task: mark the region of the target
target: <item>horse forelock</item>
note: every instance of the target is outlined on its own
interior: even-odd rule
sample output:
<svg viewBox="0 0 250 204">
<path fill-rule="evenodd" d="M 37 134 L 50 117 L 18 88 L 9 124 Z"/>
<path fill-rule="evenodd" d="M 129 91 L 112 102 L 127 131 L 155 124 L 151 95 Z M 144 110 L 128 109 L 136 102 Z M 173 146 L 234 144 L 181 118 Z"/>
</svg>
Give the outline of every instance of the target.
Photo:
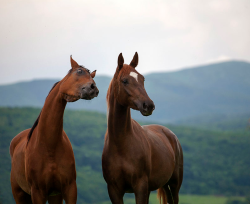
<svg viewBox="0 0 250 204">
<path fill-rule="evenodd" d="M 85 67 L 86 66 L 80 65 L 79 64 L 79 68 L 83 68 L 84 69 L 89 73 L 90 73 L 90 70 Z M 69 75 L 73 70 L 73 68 L 71 68 L 68 72 Z"/>
<path fill-rule="evenodd" d="M 129 75 L 131 71 L 134 71 L 136 69 L 130 66 L 131 65 L 124 64 L 122 68 L 119 73 L 119 75 L 120 77 L 124 75 Z"/>
</svg>

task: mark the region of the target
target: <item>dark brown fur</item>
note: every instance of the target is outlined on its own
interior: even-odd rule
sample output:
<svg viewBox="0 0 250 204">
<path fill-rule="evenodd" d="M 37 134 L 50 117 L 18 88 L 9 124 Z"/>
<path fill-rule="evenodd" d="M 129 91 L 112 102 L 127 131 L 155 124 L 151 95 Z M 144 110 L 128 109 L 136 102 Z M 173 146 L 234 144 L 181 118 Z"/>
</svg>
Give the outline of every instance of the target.
<svg viewBox="0 0 250 204">
<path fill-rule="evenodd" d="M 151 191 L 158 189 L 158 194 L 163 204 L 178 204 L 178 194 L 181 186 L 183 175 L 183 156 L 181 146 L 175 134 L 166 127 L 158 125 L 152 125 L 140 126 L 136 121 L 131 118 L 130 108 L 138 110 L 145 116 L 151 115 L 154 109 L 153 101 L 149 98 L 144 88 L 144 77 L 135 70 L 138 63 L 138 54 L 136 53 L 129 66 L 124 63 L 121 53 L 118 58 L 118 66 L 109 87 L 107 95 L 108 113 L 108 127 L 105 137 L 105 141 L 102 158 L 103 175 L 107 185 L 110 198 L 113 204 L 123 204 L 123 197 L 126 192 L 135 193 L 136 204 L 147 204 L 150 192 Z M 135 73 L 131 75 L 138 74 L 137 78 L 130 75 L 131 71 Z"/>
</svg>

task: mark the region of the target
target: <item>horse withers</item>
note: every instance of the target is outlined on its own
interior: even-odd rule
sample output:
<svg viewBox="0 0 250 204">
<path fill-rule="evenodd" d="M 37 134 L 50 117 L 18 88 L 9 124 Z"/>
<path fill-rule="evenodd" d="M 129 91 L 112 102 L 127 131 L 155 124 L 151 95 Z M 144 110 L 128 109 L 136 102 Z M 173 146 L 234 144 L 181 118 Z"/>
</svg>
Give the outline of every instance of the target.
<svg viewBox="0 0 250 204">
<path fill-rule="evenodd" d="M 96 71 L 90 73 L 88 69 L 78 65 L 71 57 L 71 68 L 66 76 L 60 81 L 53 86 L 45 101 L 44 105 L 39 116 L 31 129 L 24 130 L 13 139 L 10 145 L 10 153 L 12 162 L 11 173 L 11 185 L 14 198 L 17 204 L 45 204 L 47 200 L 51 204 L 62 204 L 63 198 L 67 204 L 76 204 L 77 196 L 76 177 L 75 160 L 71 144 L 68 137 L 63 129 L 63 115 L 67 102 L 73 102 L 82 99 L 90 100 L 97 96 L 99 92 L 93 79 L 95 76 Z"/>
<path fill-rule="evenodd" d="M 151 115 L 155 107 L 154 103 L 148 96 L 144 86 L 145 78 L 135 69 L 138 64 L 138 55 L 136 52 L 133 59 L 129 65 L 125 64 L 122 54 L 119 55 L 117 69 L 111 82 L 107 93 L 108 119 L 108 125 L 105 137 L 105 141 L 102 158 L 103 177 L 107 183 L 108 193 L 113 204 L 123 204 L 123 197 L 125 193 L 135 193 L 136 204 L 144 204 L 148 203 L 149 196 L 151 191 L 158 189 L 158 195 L 164 204 L 178 204 L 179 200 L 178 195 L 182 182 L 183 176 L 183 155 L 181 146 L 175 134 L 166 127 L 158 125 L 152 125 L 140 126 L 136 121 L 131 118 L 130 108 L 140 111 L 142 115 L 147 116 Z"/>
</svg>

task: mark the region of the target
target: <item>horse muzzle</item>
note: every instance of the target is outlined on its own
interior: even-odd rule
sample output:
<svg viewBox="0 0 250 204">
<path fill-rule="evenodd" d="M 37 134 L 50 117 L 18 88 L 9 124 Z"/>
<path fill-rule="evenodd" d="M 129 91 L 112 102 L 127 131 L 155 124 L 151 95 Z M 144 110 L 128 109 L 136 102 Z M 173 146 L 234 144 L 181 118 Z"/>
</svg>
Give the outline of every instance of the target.
<svg viewBox="0 0 250 204">
<path fill-rule="evenodd" d="M 140 106 L 139 109 L 142 115 L 144 116 L 148 116 L 152 114 L 155 109 L 155 105 L 154 105 L 153 101 L 149 100 L 148 101 L 144 101 Z"/>
<path fill-rule="evenodd" d="M 98 96 L 99 92 L 99 91 L 95 84 L 93 83 L 89 84 L 88 84 L 82 87 L 80 96 L 82 100 L 83 99 L 88 100 L 94 99 L 93 98 Z"/>
</svg>

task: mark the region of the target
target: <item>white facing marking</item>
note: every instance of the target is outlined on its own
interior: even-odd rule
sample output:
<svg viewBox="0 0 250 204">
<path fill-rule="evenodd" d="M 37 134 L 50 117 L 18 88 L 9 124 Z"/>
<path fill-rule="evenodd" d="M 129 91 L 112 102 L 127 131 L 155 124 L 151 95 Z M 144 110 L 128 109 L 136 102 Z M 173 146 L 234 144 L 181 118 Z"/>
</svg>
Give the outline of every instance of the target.
<svg viewBox="0 0 250 204">
<path fill-rule="evenodd" d="M 134 72 L 130 72 L 130 76 L 134 77 L 138 83 L 138 74 Z"/>
</svg>

